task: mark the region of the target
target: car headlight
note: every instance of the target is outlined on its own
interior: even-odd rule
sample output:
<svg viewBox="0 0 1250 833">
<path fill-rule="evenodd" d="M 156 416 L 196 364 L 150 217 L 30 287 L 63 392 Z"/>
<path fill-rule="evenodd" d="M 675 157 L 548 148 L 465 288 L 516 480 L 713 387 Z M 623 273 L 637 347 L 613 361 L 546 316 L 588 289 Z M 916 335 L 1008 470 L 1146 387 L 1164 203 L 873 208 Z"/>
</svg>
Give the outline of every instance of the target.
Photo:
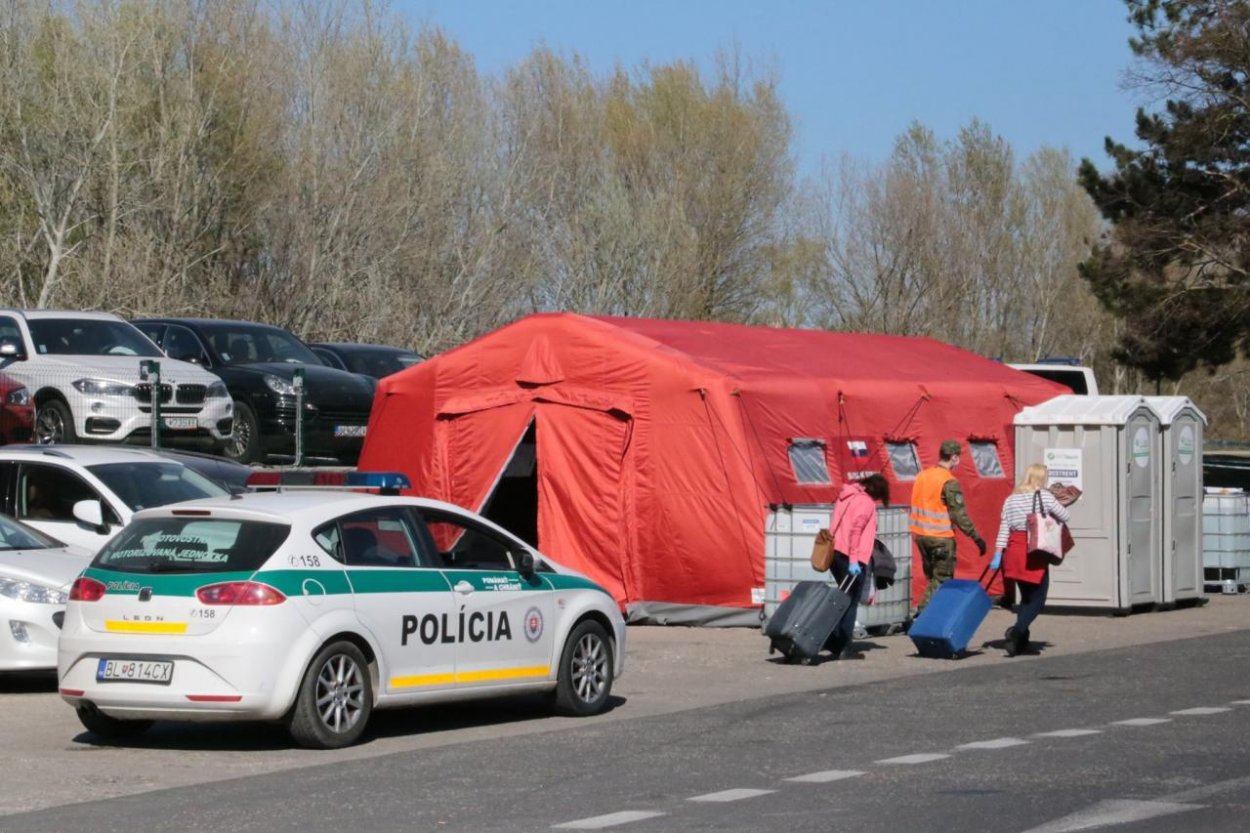
<svg viewBox="0 0 1250 833">
<path fill-rule="evenodd" d="M 103 396 L 122 396 L 133 397 L 135 388 L 126 384 L 108 380 L 89 378 L 75 380 L 72 384 L 75 389 L 84 394 Z"/>
<path fill-rule="evenodd" d="M 293 385 L 289 380 L 274 375 L 266 374 L 263 378 L 269 388 L 280 395 L 287 396 L 295 396 L 295 391 Z"/>
<path fill-rule="evenodd" d="M 4 577 L 0 577 L 0 595 L 19 601 L 40 604 L 55 604 L 62 605 L 67 602 L 67 594 L 56 588 L 36 583 Z"/>
<path fill-rule="evenodd" d="M 6 395 L 5 400 L 6 404 L 22 406 L 29 405 L 31 401 L 30 392 L 26 387 L 18 387 Z"/>
<path fill-rule="evenodd" d="M 206 398 L 229 398 L 229 394 L 224 382 L 218 381 L 209 385 L 206 392 Z"/>
</svg>

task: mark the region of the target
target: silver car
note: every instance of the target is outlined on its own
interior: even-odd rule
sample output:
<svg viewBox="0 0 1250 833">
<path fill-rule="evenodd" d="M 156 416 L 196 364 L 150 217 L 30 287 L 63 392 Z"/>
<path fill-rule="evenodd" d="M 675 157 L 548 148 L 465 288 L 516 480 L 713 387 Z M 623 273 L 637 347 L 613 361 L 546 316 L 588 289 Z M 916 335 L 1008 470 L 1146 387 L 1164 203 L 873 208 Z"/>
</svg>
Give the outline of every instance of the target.
<svg viewBox="0 0 1250 833">
<path fill-rule="evenodd" d="M 0 515 L 0 672 L 23 670 L 47 670 L 56 668 L 58 639 L 70 586 L 74 580 L 91 561 L 91 553 L 86 549 L 62 543 L 5 515 Z"/>
</svg>

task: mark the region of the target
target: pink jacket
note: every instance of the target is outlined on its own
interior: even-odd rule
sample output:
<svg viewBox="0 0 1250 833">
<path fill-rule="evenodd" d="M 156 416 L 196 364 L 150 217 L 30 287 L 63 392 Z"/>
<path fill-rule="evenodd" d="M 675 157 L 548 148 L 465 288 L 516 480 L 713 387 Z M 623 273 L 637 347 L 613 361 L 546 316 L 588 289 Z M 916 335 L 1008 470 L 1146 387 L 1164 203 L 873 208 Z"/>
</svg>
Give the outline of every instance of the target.
<svg viewBox="0 0 1250 833">
<path fill-rule="evenodd" d="M 866 565 L 871 557 L 877 530 L 877 520 L 876 503 L 857 482 L 848 482 L 842 487 L 830 521 L 835 551 L 845 554 L 852 560 Z"/>
</svg>

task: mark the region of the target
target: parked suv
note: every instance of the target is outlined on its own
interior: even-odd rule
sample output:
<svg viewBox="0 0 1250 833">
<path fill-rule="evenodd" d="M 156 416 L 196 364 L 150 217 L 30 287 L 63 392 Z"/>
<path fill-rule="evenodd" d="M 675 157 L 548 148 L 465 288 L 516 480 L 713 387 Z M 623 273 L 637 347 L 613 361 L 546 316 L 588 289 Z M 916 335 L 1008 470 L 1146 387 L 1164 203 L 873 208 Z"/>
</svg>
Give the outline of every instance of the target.
<svg viewBox="0 0 1250 833">
<path fill-rule="evenodd" d="M 295 370 L 302 367 L 305 381 L 303 405 L 303 453 L 306 458 L 331 460 L 354 465 L 363 444 L 376 384 L 373 380 L 325 366 L 303 341 L 280 327 L 244 321 L 165 318 L 136 319 L 135 324 L 172 358 L 196 363 L 220 376 L 234 401 L 235 421 L 233 436 L 225 449 L 226 456 L 243 463 L 258 462 L 270 456 L 289 457 L 294 455 L 296 421 Z"/>
<path fill-rule="evenodd" d="M 107 442 L 150 442 L 154 392 L 152 380 L 144 375 L 142 362 L 153 359 L 160 360 L 161 435 L 163 444 L 219 449 L 232 431 L 233 405 L 223 383 L 211 373 L 190 363 L 166 360 L 158 348 L 131 324 L 109 313 L 38 310 L 0 310 L 0 369 L 32 392 L 35 406 L 35 441 L 43 443 Z"/>
<path fill-rule="evenodd" d="M 58 540 L 86 548 L 93 553 L 114 536 L 139 509 L 196 499 L 229 495 L 228 489 L 179 461 L 154 450 L 119 446 L 58 445 L 54 446 L 13 446 L 0 448 L 0 511 Z"/>
<path fill-rule="evenodd" d="M 404 348 L 364 343 L 310 343 L 309 347 L 328 366 L 378 379 L 405 369 L 422 361 L 423 357 L 414 351 Z"/>
</svg>

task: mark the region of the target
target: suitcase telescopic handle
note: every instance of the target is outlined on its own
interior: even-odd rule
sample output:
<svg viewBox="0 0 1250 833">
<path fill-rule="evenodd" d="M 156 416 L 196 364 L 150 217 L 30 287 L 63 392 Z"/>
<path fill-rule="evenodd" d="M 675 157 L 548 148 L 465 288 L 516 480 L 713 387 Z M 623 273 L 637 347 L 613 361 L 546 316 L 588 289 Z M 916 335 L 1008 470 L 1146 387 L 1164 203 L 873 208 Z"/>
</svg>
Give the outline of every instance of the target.
<svg viewBox="0 0 1250 833">
<path fill-rule="evenodd" d="M 849 595 L 849 590 L 854 580 L 854 576 L 848 573 L 837 586 L 839 590 Z"/>
<path fill-rule="evenodd" d="M 1002 568 L 1001 566 L 991 573 L 988 563 L 977 581 L 984 587 L 987 584 L 984 580 L 987 573 L 990 573 L 990 581 L 992 582 L 994 574 L 1001 572 Z"/>
</svg>

